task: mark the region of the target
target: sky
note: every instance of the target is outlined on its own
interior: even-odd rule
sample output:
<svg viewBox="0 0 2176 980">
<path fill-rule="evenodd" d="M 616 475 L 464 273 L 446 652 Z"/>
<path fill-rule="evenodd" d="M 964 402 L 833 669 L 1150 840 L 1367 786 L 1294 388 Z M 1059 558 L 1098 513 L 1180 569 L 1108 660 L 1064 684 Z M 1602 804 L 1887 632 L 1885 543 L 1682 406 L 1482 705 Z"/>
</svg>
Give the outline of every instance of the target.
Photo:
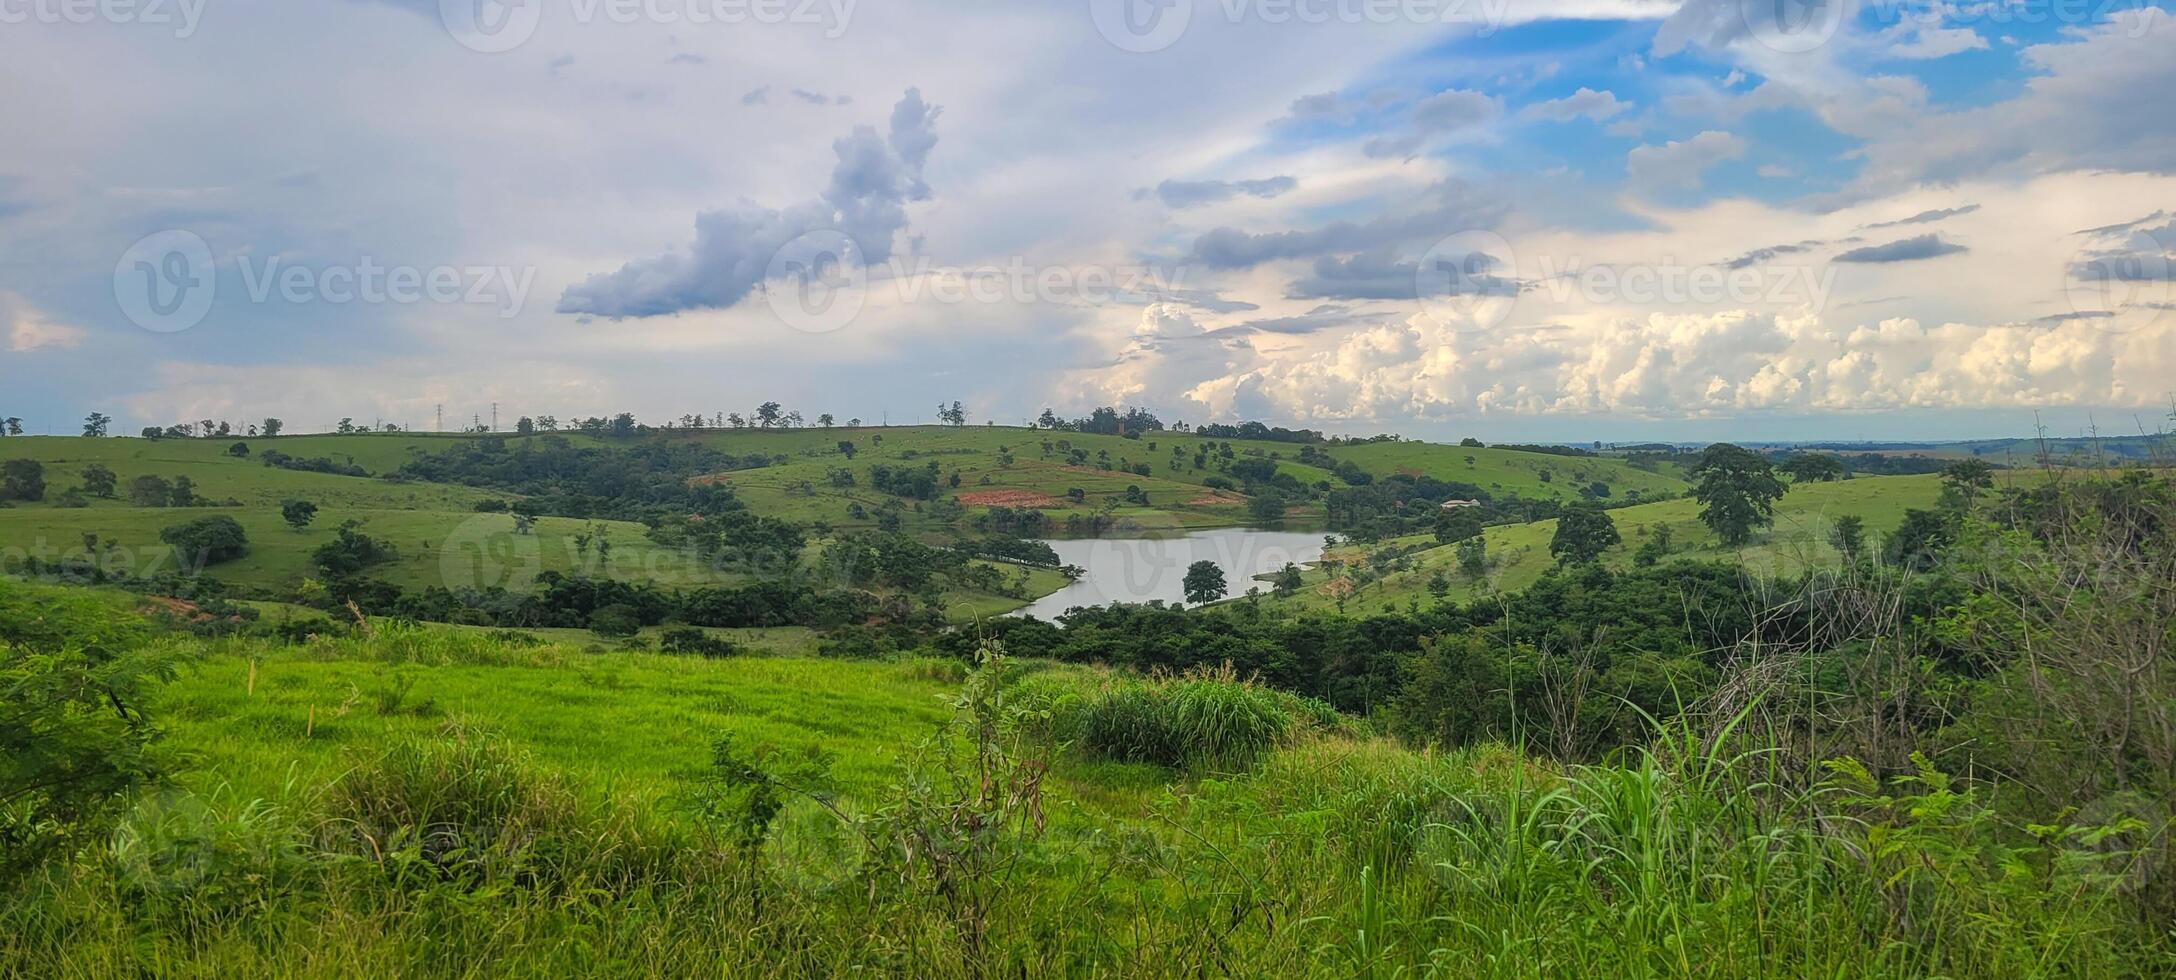
<svg viewBox="0 0 2176 980">
<path fill-rule="evenodd" d="M 2176 374 L 2176 14 L 2156 0 L 643 0 L 0 0 L 0 410 L 34 432 L 72 433 L 95 410 L 122 431 L 206 418 L 327 429 L 342 417 L 426 429 L 528 415 L 716 416 L 775 400 L 807 416 L 909 424 L 958 399 L 974 423 L 1118 404 L 1193 423 L 1254 419 L 1339 433 L 1495 440 L 1920 440 L 2167 428 Z"/>
</svg>

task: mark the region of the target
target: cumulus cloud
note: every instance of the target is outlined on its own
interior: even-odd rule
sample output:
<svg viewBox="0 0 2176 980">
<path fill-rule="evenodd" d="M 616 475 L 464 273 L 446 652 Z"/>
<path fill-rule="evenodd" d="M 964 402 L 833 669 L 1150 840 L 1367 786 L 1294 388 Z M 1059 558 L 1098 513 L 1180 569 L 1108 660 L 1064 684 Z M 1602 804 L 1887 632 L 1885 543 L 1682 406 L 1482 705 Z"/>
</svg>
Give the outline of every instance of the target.
<svg viewBox="0 0 2176 980">
<path fill-rule="evenodd" d="M 1610 91 L 1598 91 L 1582 86 L 1572 95 L 1531 105 L 1524 110 L 1527 114 L 1560 122 L 1567 122 L 1583 117 L 1594 122 L 1603 122 L 1631 108 L 1631 104 L 1620 100 Z"/>
<path fill-rule="evenodd" d="M 1743 158 L 1746 148 L 1745 140 L 1726 132 L 1711 130 L 1682 141 L 1668 141 L 1661 145 L 1642 145 L 1629 151 L 1626 162 L 1628 178 L 1633 184 L 1650 189 L 1665 187 L 1698 188 L 1707 170 L 1723 162 Z"/>
<path fill-rule="evenodd" d="M 1478 414 L 1604 414 L 1650 418 L 1741 415 L 1748 413 L 1960 408 L 2030 405 L 2156 404 L 2165 371 L 2176 361 L 2176 331 L 2112 335 L 2079 315 L 2040 323 L 1984 326 L 1950 323 L 1930 327 L 1904 317 L 1867 325 L 1830 326 L 1811 314 L 1775 315 L 1728 311 L 1709 314 L 1654 314 L 1579 328 L 1515 331 L 1468 331 L 1424 317 L 1352 330 L 1329 344 L 1289 356 L 1231 351 L 1234 369 L 1201 379 L 1188 390 L 1191 399 L 1222 415 L 1247 402 L 1278 417 L 1310 420 L 1439 419 Z"/>
<path fill-rule="evenodd" d="M 79 346 L 88 333 L 82 328 L 54 321 L 33 306 L 22 295 L 12 292 L 0 291 L 0 335 L 6 338 L 7 350 L 14 353 L 27 353 L 36 351 L 73 349 Z"/>
<path fill-rule="evenodd" d="M 1153 192 L 1167 207 L 1184 208 L 1219 202 L 1243 195 L 1266 199 L 1277 197 L 1295 188 L 1298 180 L 1290 176 L 1277 176 L 1261 179 L 1184 181 L 1168 179 L 1159 183 Z"/>
<path fill-rule="evenodd" d="M 837 160 L 828 185 L 819 198 L 777 210 L 748 203 L 696 215 L 696 240 L 688 250 L 630 262 L 613 272 L 595 274 L 565 290 L 557 306 L 558 312 L 616 317 L 648 317 L 696 309 L 731 307 L 762 282 L 772 257 L 782 246 L 807 233 L 835 229 L 853 240 L 867 264 L 889 260 L 895 234 L 906 226 L 905 204 L 930 196 L 921 174 L 936 137 L 934 126 L 939 109 L 923 101 L 917 89 L 909 89 L 892 111 L 886 136 L 865 125 L 833 143 Z"/>
<path fill-rule="evenodd" d="M 1965 246 L 1943 241 L 1938 235 L 1930 233 L 1877 245 L 1864 246 L 1839 253 L 1833 261 L 1843 263 L 1877 264 L 1922 260 L 1968 251 Z"/>
</svg>

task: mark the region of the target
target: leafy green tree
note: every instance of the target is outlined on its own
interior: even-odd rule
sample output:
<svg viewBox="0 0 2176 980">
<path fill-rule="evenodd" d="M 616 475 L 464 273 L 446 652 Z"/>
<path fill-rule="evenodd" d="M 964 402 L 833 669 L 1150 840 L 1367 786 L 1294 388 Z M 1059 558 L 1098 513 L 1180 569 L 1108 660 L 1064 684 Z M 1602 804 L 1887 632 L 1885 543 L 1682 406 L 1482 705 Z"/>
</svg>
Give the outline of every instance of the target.
<svg viewBox="0 0 2176 980">
<path fill-rule="evenodd" d="M 227 449 L 227 455 L 237 458 L 247 458 L 251 452 L 250 447 L 244 442 L 235 442 Z"/>
<path fill-rule="evenodd" d="M 1929 569 L 1939 562 L 1944 552 L 1954 540 L 1956 528 L 1950 516 L 1941 512 L 1914 508 L 1907 510 L 1904 519 L 1886 541 L 1885 558 L 1892 565 L 1917 570 Z"/>
<path fill-rule="evenodd" d="M 97 412 L 93 412 L 86 416 L 83 427 L 83 435 L 87 437 L 105 437 L 108 432 L 108 427 L 112 420 L 111 417 Z"/>
<path fill-rule="evenodd" d="M 1202 560 L 1191 563 L 1181 583 L 1187 602 L 1198 605 L 1213 602 L 1226 596 L 1228 588 L 1223 570 L 1213 561 Z"/>
<path fill-rule="evenodd" d="M 1708 446 L 1691 472 L 1695 482 L 1693 497 L 1702 503 L 1700 518 L 1726 545 L 1737 546 L 1749 541 L 1755 529 L 1773 522 L 1774 502 L 1783 496 L 1788 487 L 1775 474 L 1766 457 L 1734 444 L 1719 443 Z"/>
<path fill-rule="evenodd" d="M 39 501 L 44 498 L 46 486 L 42 462 L 30 459 L 13 459 L 0 464 L 0 500 Z"/>
<path fill-rule="evenodd" d="M 148 473 L 134 478 L 129 485 L 129 497 L 132 504 L 139 507 L 162 507 L 169 506 L 173 492 L 171 483 L 163 478 Z"/>
<path fill-rule="evenodd" d="M 782 406 L 776 401 L 765 401 L 756 410 L 754 416 L 757 426 L 763 428 L 771 428 L 777 425 L 783 416 Z"/>
<path fill-rule="evenodd" d="M 231 517 L 223 514 L 204 517 L 162 529 L 160 539 L 173 548 L 178 561 L 192 569 L 240 558 L 247 550 L 247 536 L 240 524 Z"/>
<path fill-rule="evenodd" d="M 1957 507 L 1968 508 L 1975 502 L 1980 492 L 1993 486 L 1994 468 L 1985 461 L 1977 459 L 1964 459 L 1951 464 L 1943 470 L 1942 475 L 1945 496 Z"/>
<path fill-rule="evenodd" d="M 1478 508 L 1468 507 L 1439 509 L 1433 523 L 1434 537 L 1440 543 L 1452 543 L 1476 536 L 1483 532 L 1483 522 Z"/>
<path fill-rule="evenodd" d="M 1597 561 L 1606 550 L 1620 543 L 1621 537 L 1611 516 L 1596 503 L 1580 503 L 1565 507 L 1560 515 L 1550 547 L 1551 554 L 1565 564 L 1585 564 Z"/>
<path fill-rule="evenodd" d="M 92 463 L 85 466 L 81 475 L 81 491 L 88 495 L 104 498 L 114 497 L 118 477 L 110 468 L 98 463 Z"/>
<path fill-rule="evenodd" d="M 516 422 L 516 434 L 523 436 L 533 435 L 537 430 L 537 425 L 534 419 L 528 416 L 522 416 Z"/>
<path fill-rule="evenodd" d="M 1845 515 L 1837 518 L 1830 529 L 1829 541 L 1847 563 L 1857 561 L 1864 551 L 1864 520 L 1856 515 Z"/>
<path fill-rule="evenodd" d="M 1472 580 L 1478 581 L 1486 574 L 1488 566 L 1485 537 L 1476 536 L 1457 543 L 1454 550 L 1455 557 L 1462 573 Z"/>
<path fill-rule="evenodd" d="M 392 560 L 397 554 L 395 549 L 389 544 L 359 531 L 360 523 L 350 519 L 341 525 L 334 540 L 316 549 L 312 554 L 313 562 L 334 578 L 344 578 L 358 574 L 371 566 Z"/>
<path fill-rule="evenodd" d="M 1842 459 L 1834 454 L 1826 453 L 1802 452 L 1790 454 L 1779 467 L 1797 483 L 1828 482 L 1842 478 L 1846 470 Z"/>
<path fill-rule="evenodd" d="M 588 619 L 589 628 L 601 636 L 618 638 L 632 636 L 640 631 L 642 624 L 639 611 L 630 604 L 615 603 L 600 607 L 591 612 Z"/>
<path fill-rule="evenodd" d="M 279 435 L 284 424 L 281 419 L 274 417 L 266 417 L 258 428 L 263 437 L 275 437 Z"/>
<path fill-rule="evenodd" d="M 1650 567 L 1659 563 L 1661 559 L 1666 557 L 1673 551 L 1673 534 L 1668 524 L 1657 524 L 1647 538 L 1634 553 L 1634 564 L 1640 567 Z"/>
<path fill-rule="evenodd" d="M 1273 579 L 1273 593 L 1279 597 L 1288 597 L 1296 593 L 1304 584 L 1302 571 L 1297 564 L 1288 561 Z"/>
<path fill-rule="evenodd" d="M 1250 517 L 1256 524 L 1264 526 L 1276 526 L 1283 522 L 1287 505 L 1284 497 L 1280 494 L 1263 489 L 1248 500 L 1248 509 Z"/>
<path fill-rule="evenodd" d="M 178 507 L 188 507 L 197 504 L 197 498 L 193 488 L 193 481 L 187 475 L 178 475 L 172 480 L 169 502 L 169 506 Z"/>
<path fill-rule="evenodd" d="M 51 601 L 19 591 L 0 593 L 0 882 L 18 878 L 58 852 L 97 838 L 112 817 L 144 787 L 160 781 L 165 771 L 151 745 L 159 732 L 142 709 L 153 687 L 175 676 L 178 655 L 171 646 L 142 644 L 142 627 L 107 616 L 97 604 L 87 601 Z"/>
<path fill-rule="evenodd" d="M 314 520 L 318 509 L 315 504 L 306 500 L 294 499 L 283 502 L 281 509 L 282 518 L 292 529 L 301 530 L 305 528 Z"/>
</svg>

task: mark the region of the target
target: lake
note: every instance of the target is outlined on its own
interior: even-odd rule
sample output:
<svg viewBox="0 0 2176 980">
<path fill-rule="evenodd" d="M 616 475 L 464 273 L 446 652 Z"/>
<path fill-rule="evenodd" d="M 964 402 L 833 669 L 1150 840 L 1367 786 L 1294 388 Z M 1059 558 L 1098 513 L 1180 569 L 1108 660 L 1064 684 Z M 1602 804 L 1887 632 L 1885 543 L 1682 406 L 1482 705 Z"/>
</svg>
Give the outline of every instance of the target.
<svg viewBox="0 0 2176 980">
<path fill-rule="evenodd" d="M 1050 620 L 1070 607 L 1108 604 L 1112 602 L 1184 601 L 1182 579 L 1192 562 L 1209 559 L 1223 569 L 1231 596 L 1243 595 L 1249 587 L 1268 585 L 1253 581 L 1254 576 L 1280 570 L 1287 562 L 1305 565 L 1322 557 L 1324 532 L 1278 531 L 1227 527 L 1167 537 L 1122 539 L 1071 539 L 1046 541 L 1063 563 L 1084 568 L 1085 574 L 1068 586 L 1013 613 Z"/>
</svg>

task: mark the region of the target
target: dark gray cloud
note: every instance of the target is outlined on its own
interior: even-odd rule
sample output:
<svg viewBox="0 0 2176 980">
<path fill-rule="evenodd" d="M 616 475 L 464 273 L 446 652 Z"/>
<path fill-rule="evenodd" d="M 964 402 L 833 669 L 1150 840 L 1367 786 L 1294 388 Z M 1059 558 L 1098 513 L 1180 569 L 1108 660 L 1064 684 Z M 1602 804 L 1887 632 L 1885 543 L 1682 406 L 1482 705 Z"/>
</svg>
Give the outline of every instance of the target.
<svg viewBox="0 0 2176 980">
<path fill-rule="evenodd" d="M 1793 244 L 1785 244 L 1755 249 L 1722 263 L 1725 268 L 1734 270 L 1761 264 L 1781 256 L 1805 253 L 1826 243 L 1808 240 Z"/>
<path fill-rule="evenodd" d="M 1224 226 L 1199 235 L 1190 251 L 1192 260 L 1217 269 L 1245 269 L 1268 261 L 1355 253 L 1432 240 L 1461 231 L 1495 227 L 1509 209 L 1502 199 L 1481 195 L 1461 181 L 1444 181 L 1433 186 L 1427 195 L 1432 204 L 1419 210 L 1389 213 L 1364 222 L 1340 221 L 1312 229 L 1251 233 Z"/>
<path fill-rule="evenodd" d="M 2176 282 L 2176 221 L 2165 211 L 2158 211 L 2133 221 L 2086 230 L 2076 234 L 2095 240 L 2095 246 L 2082 252 L 2069 268 L 2070 276 L 2082 282 Z"/>
<path fill-rule="evenodd" d="M 905 203 L 930 196 L 921 174 L 936 137 L 934 125 L 940 109 L 923 101 L 917 89 L 909 89 L 892 111 L 887 136 L 865 125 L 833 143 L 838 160 L 822 196 L 778 211 L 751 204 L 697 214 L 695 242 L 688 250 L 632 261 L 613 272 L 595 274 L 564 291 L 557 306 L 557 312 L 615 317 L 645 317 L 698 309 L 731 307 L 762 282 L 772 257 L 784 245 L 809 232 L 836 230 L 852 238 L 866 264 L 889 260 L 895 235 L 906 225 Z"/>
<path fill-rule="evenodd" d="M 1982 207 L 1976 203 L 1959 207 L 1927 210 L 1908 217 L 1891 221 L 1875 223 L 1864 226 L 1869 229 L 1874 229 L 1935 222 L 1951 217 L 1977 212 Z"/>
<path fill-rule="evenodd" d="M 1258 304 L 1227 298 L 1211 289 L 1172 289 L 1157 297 L 1163 301 L 1179 303 L 1215 313 L 1245 312 L 1259 309 Z"/>
<path fill-rule="evenodd" d="M 1878 245 L 1866 246 L 1839 253 L 1834 262 L 1868 264 L 1916 261 L 1969 251 L 1966 247 L 1941 240 L 1937 235 L 1932 233 Z"/>
<path fill-rule="evenodd" d="M 1311 275 L 1294 280 L 1286 289 L 1290 298 L 1369 300 L 1412 300 L 1418 297 L 1421 279 L 1418 260 L 1399 260 L 1386 250 L 1377 250 L 1343 258 L 1327 256 L 1316 259 Z M 1493 273 L 1500 266 L 1495 258 L 1484 253 L 1472 253 L 1464 259 L 1460 273 L 1438 288 L 1433 284 L 1446 277 L 1428 276 L 1432 295 L 1515 295 L 1526 286 L 1522 281 Z"/>
<path fill-rule="evenodd" d="M 1164 180 L 1151 192 L 1168 207 L 1183 208 L 1224 201 L 1242 194 L 1259 198 L 1274 198 L 1295 188 L 1298 181 L 1288 175 L 1266 178 L 1231 181 L 1219 180 L 1186 181 Z M 1137 192 L 1136 197 L 1146 196 L 1150 191 Z"/>
<path fill-rule="evenodd" d="M 2115 314 L 2105 310 L 2083 310 L 2074 312 L 2053 314 L 2037 318 L 2034 322 L 2044 324 L 2058 324 L 2069 321 L 2112 318 Z"/>
<path fill-rule="evenodd" d="M 794 97 L 808 104 L 822 106 L 832 105 L 843 106 L 851 104 L 852 100 L 850 96 L 842 95 L 834 96 L 799 88 L 789 90 Z"/>
<path fill-rule="evenodd" d="M 752 105 L 767 104 L 771 86 L 765 85 L 752 90 L 744 94 L 741 98 L 742 105 Z"/>
</svg>

